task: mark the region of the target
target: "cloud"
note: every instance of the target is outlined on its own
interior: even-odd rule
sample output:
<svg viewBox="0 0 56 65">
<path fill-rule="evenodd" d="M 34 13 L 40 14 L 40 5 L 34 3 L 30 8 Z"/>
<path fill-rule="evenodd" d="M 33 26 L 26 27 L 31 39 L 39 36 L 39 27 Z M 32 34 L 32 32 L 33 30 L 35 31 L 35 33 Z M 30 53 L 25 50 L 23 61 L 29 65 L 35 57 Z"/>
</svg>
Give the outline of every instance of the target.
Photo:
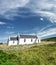
<svg viewBox="0 0 56 65">
<path fill-rule="evenodd" d="M 0 37 L 0 40 L 7 40 L 9 38 L 7 37 Z"/>
<path fill-rule="evenodd" d="M 1 0 L 0 1 L 0 15 L 1 15 L 8 19 L 12 19 L 14 16 L 23 17 L 28 17 L 25 15 L 22 14 L 29 12 L 24 10 L 25 11 L 19 11 L 19 8 L 25 7 L 27 10 L 27 7 L 30 11 L 30 13 L 34 13 L 32 16 L 35 14 L 35 15 L 44 17 L 48 19 L 48 21 L 49 19 L 51 23 L 56 23 L 56 0 L 51 0 L 53 1 L 49 0 L 3 0 L 5 1 Z M 29 18 L 31 15 L 28 16 Z M 20 13 L 21 13 L 21 14 L 20 15 Z"/>
<path fill-rule="evenodd" d="M 31 0 L 31 3 L 28 5 L 29 6 L 30 5 L 31 7 L 30 6 L 31 11 L 38 15 L 39 17 L 39 15 L 43 17 L 45 17 L 53 23 L 55 22 L 56 24 L 56 2 L 55 4 L 56 0 L 50 1 L 52 0 L 39 0 L 33 1 Z M 31 6 L 30 4 L 32 3 L 32 4 Z"/>
<path fill-rule="evenodd" d="M 38 36 L 43 37 L 45 37 L 51 35 L 56 35 L 56 28 L 49 28 L 49 29 L 42 31 L 38 33 Z"/>
<path fill-rule="evenodd" d="M 12 26 L 7 26 L 8 29 L 14 29 L 14 27 Z"/>
<path fill-rule="evenodd" d="M 21 7 L 23 7 L 27 4 L 29 0 L 3 0 L 5 1 L 1 0 L 0 1 L 0 15 L 5 16 L 3 17 L 7 17 L 7 14 L 10 14 L 8 16 L 12 13 L 8 13 L 12 11 L 15 12 L 12 14 L 16 15 L 17 15 L 17 9 Z M 16 14 L 14 14 L 14 13 L 15 13 Z"/>
<path fill-rule="evenodd" d="M 40 18 L 41 21 L 43 21 L 43 18 Z"/>
<path fill-rule="evenodd" d="M 45 27 L 44 27 L 41 29 L 40 30 L 38 33 L 39 33 L 50 28 L 53 28 L 51 27 L 56 25 L 51 24 L 53 25 L 48 25 Z"/>
<path fill-rule="evenodd" d="M 9 31 L 5 32 L 5 33 L 10 35 L 15 33 L 13 32 L 7 32 Z"/>
<path fill-rule="evenodd" d="M 8 37 L 4 36 L 6 37 L 0 37 L 0 42 L 5 43 L 7 43 Z"/>
<path fill-rule="evenodd" d="M 3 0 L 5 1 L 1 0 L 0 1 L 0 11 L 1 13 L 0 14 L 4 14 L 6 12 L 11 9 L 16 9 L 18 7 L 22 7 L 26 5 L 29 0 Z"/>
<path fill-rule="evenodd" d="M 27 31 L 25 32 L 30 33 L 31 31 L 31 34 L 36 34 L 41 38 L 50 37 L 48 36 L 56 35 L 56 25 L 54 24 L 50 25 L 45 26 L 47 27 L 39 28 L 37 27 Z"/>
<path fill-rule="evenodd" d="M 0 20 L 0 25 L 5 25 L 6 23 L 5 22 L 1 22 Z"/>
<path fill-rule="evenodd" d="M 51 12 L 45 11 L 35 11 L 35 13 L 36 13 L 40 16 L 47 18 L 51 23 L 56 23 L 56 14 Z"/>
</svg>

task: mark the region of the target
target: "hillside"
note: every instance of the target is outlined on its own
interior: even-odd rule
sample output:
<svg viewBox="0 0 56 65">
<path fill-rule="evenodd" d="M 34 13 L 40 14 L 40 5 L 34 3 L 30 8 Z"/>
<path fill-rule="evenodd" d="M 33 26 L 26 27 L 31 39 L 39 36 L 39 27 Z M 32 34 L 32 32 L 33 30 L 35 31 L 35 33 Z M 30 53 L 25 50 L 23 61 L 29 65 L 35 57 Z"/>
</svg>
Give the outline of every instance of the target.
<svg viewBox="0 0 56 65">
<path fill-rule="evenodd" d="M 51 37 L 53 38 L 48 38 L 41 40 L 44 41 L 56 41 L 56 37 Z"/>
<path fill-rule="evenodd" d="M 0 65 L 56 65 L 56 44 L 52 44 L 50 45 L 49 43 L 49 45 L 35 46 L 32 47 L 27 49 L 13 50 L 6 50 L 8 51 L 2 50 L 4 51 L 0 50 Z"/>
</svg>

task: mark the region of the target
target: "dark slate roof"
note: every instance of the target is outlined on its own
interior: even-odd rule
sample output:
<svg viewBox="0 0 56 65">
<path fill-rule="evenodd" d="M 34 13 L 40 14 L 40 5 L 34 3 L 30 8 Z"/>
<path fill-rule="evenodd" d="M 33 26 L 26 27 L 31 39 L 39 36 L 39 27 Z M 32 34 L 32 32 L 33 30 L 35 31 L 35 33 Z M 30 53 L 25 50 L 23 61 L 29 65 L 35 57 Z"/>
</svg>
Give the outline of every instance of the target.
<svg viewBox="0 0 56 65">
<path fill-rule="evenodd" d="M 19 40 L 19 36 L 21 38 L 38 38 L 37 35 L 24 35 L 22 34 L 16 37 L 10 37 L 10 40 Z"/>
<path fill-rule="evenodd" d="M 17 37 L 10 37 L 10 40 L 17 40 Z"/>
<path fill-rule="evenodd" d="M 37 35 L 22 35 L 24 34 L 20 35 L 20 38 L 37 38 Z"/>
</svg>

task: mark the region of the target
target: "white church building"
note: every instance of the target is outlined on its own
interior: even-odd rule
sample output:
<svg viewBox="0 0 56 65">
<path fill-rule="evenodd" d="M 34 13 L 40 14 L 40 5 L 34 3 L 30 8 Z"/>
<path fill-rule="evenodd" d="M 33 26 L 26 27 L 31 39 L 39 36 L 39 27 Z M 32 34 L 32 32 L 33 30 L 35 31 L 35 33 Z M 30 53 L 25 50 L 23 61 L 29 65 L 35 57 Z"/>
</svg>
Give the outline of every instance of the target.
<svg viewBox="0 0 56 65">
<path fill-rule="evenodd" d="M 40 38 L 36 35 L 28 34 L 21 34 L 13 37 L 9 37 L 7 43 L 9 46 L 12 45 L 17 45 L 20 44 L 18 45 L 27 44 L 31 44 L 40 43 L 41 42 Z"/>
</svg>

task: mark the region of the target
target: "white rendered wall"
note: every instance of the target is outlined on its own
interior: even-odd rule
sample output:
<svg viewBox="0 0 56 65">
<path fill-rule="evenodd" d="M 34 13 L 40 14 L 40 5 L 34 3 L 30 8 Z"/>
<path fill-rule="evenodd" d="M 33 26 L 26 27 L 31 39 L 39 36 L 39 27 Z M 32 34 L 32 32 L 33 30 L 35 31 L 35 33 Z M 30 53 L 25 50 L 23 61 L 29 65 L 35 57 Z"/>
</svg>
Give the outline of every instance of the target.
<svg viewBox="0 0 56 65">
<path fill-rule="evenodd" d="M 38 43 L 41 43 L 41 39 L 39 38 L 37 39 L 39 40 Z"/>
<path fill-rule="evenodd" d="M 37 39 L 36 43 L 41 43 L 41 40 L 39 39 Z"/>
<path fill-rule="evenodd" d="M 31 38 L 26 38 L 26 41 L 24 43 L 24 38 L 20 38 L 19 41 L 15 40 L 16 41 L 11 40 L 13 41 L 9 40 L 8 43 L 9 47 L 11 45 L 23 44 L 29 44 L 40 43 L 42 41 L 38 38 L 39 39 L 34 38 L 33 37 L 31 42 Z"/>
<path fill-rule="evenodd" d="M 9 41 L 8 43 L 9 47 L 11 45 L 17 45 L 17 41 Z"/>
<path fill-rule="evenodd" d="M 38 38 L 37 40 L 34 38 L 33 38 L 31 42 L 31 38 L 27 38 L 25 39 L 26 41 L 24 43 L 24 38 L 20 38 L 19 40 L 19 44 L 29 44 L 38 43 Z M 35 39 L 36 41 L 35 43 Z"/>
</svg>

